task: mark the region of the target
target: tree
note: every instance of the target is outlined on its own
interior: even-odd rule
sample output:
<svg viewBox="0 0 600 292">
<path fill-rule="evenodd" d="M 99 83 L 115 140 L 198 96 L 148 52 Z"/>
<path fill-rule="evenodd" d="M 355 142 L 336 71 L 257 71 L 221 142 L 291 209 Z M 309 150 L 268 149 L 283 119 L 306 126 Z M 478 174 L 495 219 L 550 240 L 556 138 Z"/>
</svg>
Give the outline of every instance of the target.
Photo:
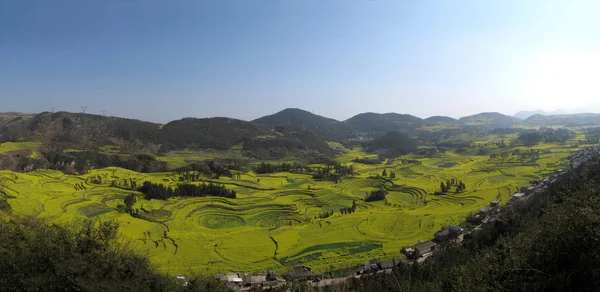
<svg viewBox="0 0 600 292">
<path fill-rule="evenodd" d="M 446 191 L 446 187 L 444 183 L 445 182 L 441 182 L 440 184 L 440 188 L 442 192 L 445 192 Z"/>
<path fill-rule="evenodd" d="M 132 214 L 133 210 L 133 206 L 136 202 L 136 196 L 133 194 L 129 194 L 124 200 L 124 201 L 126 208 L 126 212 L 130 214 Z"/>
<path fill-rule="evenodd" d="M 383 177 L 387 177 L 387 172 L 385 168 L 382 173 L 382 175 Z"/>
</svg>

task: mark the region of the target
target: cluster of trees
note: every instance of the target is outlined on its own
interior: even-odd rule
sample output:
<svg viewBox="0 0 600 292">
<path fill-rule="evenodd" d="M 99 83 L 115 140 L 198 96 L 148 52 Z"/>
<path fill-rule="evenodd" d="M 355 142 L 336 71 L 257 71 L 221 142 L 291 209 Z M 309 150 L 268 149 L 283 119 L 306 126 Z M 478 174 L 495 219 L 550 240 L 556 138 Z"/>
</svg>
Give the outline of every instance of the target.
<svg viewBox="0 0 600 292">
<path fill-rule="evenodd" d="M 223 176 L 228 177 L 234 177 L 232 170 L 242 171 L 247 167 L 247 162 L 240 159 L 217 158 L 206 161 L 197 161 L 176 169 L 170 175 L 177 176 L 180 181 L 199 181 L 201 176 L 217 179 Z"/>
<path fill-rule="evenodd" d="M 563 128 L 557 129 L 548 128 L 544 129 L 525 131 L 520 133 L 517 139 L 518 142 L 525 146 L 531 146 L 539 144 L 541 142 L 556 142 L 563 143 L 572 138 L 576 136 L 576 133 L 570 130 Z"/>
<path fill-rule="evenodd" d="M 258 174 L 274 173 L 279 172 L 290 172 L 294 173 L 307 172 L 309 168 L 297 162 L 291 163 L 281 163 L 280 165 L 268 163 L 263 162 L 254 168 L 254 172 Z"/>
<path fill-rule="evenodd" d="M 414 159 L 410 159 L 402 158 L 400 161 L 402 165 L 412 164 L 421 165 L 422 163 L 422 161 Z"/>
<path fill-rule="evenodd" d="M 389 176 L 389 178 L 396 178 L 396 175 L 394 171 L 390 171 Z M 388 174 L 386 169 L 384 169 L 382 173 L 382 177 L 388 177 Z"/>
<path fill-rule="evenodd" d="M 444 182 L 441 182 L 440 185 L 441 192 L 445 193 L 450 191 L 452 186 L 456 186 L 456 191 L 457 193 L 462 192 L 466 190 L 466 186 L 463 182 L 453 178 L 454 179 L 447 180 L 445 185 Z"/>
<path fill-rule="evenodd" d="M 343 179 L 356 175 L 356 173 L 353 166 L 346 166 L 339 163 L 332 162 L 323 167 L 309 167 L 296 162 L 291 163 L 272 164 L 263 162 L 256 167 L 255 167 L 254 171 L 259 174 L 280 172 L 282 171 L 296 173 L 303 173 L 312 174 L 313 179 L 324 180 L 330 180 L 338 182 Z"/>
<path fill-rule="evenodd" d="M 381 188 L 380 189 L 369 192 L 367 192 L 367 194 L 365 198 L 365 201 L 368 202 L 384 200 L 388 192 L 385 190 Z"/>
<path fill-rule="evenodd" d="M 521 160 L 530 160 L 535 161 L 540 158 L 540 153 L 542 153 L 542 150 L 538 149 L 532 149 L 524 150 L 516 149 L 511 152 L 509 151 L 504 151 L 498 154 L 499 153 L 493 153 L 489 155 L 490 159 L 504 159 L 510 156 L 519 156 L 520 161 Z"/>
<path fill-rule="evenodd" d="M 137 190 L 144 194 L 146 199 L 158 199 L 165 200 L 170 198 L 183 196 L 188 197 L 193 197 L 216 196 L 230 198 L 236 198 L 236 191 L 228 189 L 222 185 L 210 183 L 209 184 L 203 183 L 198 185 L 181 183 L 176 186 L 177 187 L 172 188 L 159 183 L 153 183 L 146 180 L 140 188 Z"/>
<path fill-rule="evenodd" d="M 168 170 L 166 162 L 158 161 L 152 156 L 144 154 L 134 155 L 124 157 L 119 155 L 108 155 L 93 151 L 69 152 L 67 153 L 60 150 L 50 150 L 42 152 L 42 154 L 49 164 L 47 168 L 59 170 L 68 173 L 84 173 L 93 168 L 102 168 L 112 166 L 120 167 L 144 173 L 153 172 L 163 172 Z"/>
<path fill-rule="evenodd" d="M 80 191 L 87 190 L 87 189 L 84 184 L 83 182 L 79 183 L 75 183 L 74 188 L 75 190 Z"/>
<path fill-rule="evenodd" d="M 356 208 L 357 206 L 355 201 L 353 201 L 353 203 L 351 207 L 344 207 L 340 209 L 340 212 L 342 215 L 347 214 L 353 214 L 356 210 Z"/>
<path fill-rule="evenodd" d="M 356 173 L 352 165 L 348 166 L 342 165 L 338 163 L 332 165 L 328 165 L 324 167 L 313 168 L 313 179 L 322 180 L 331 180 L 337 183 L 342 179 L 351 177 L 357 174 Z"/>
<path fill-rule="evenodd" d="M 596 144 L 600 142 L 600 127 L 594 127 L 592 128 L 587 128 L 585 131 L 585 137 L 588 143 L 596 143 Z"/>
<path fill-rule="evenodd" d="M 111 183 L 111 187 L 116 187 L 124 189 L 136 190 L 137 188 L 137 182 L 131 178 L 128 179 L 124 178 L 121 180 L 112 180 Z"/>
<path fill-rule="evenodd" d="M 316 216 L 315 215 L 315 219 L 324 219 L 329 217 L 333 215 L 334 213 L 334 211 L 330 211 L 330 212 L 321 213 Z"/>
<path fill-rule="evenodd" d="M 370 165 L 379 164 L 383 161 L 382 160 L 379 156 L 376 158 L 360 158 L 356 157 L 353 161 L 354 163 L 358 163 Z"/>
</svg>

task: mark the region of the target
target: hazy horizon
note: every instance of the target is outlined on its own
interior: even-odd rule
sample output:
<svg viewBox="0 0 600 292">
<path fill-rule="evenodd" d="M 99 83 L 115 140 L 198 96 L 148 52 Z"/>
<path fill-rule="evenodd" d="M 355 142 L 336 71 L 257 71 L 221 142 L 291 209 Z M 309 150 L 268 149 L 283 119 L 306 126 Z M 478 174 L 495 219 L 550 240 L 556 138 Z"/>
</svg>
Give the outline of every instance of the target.
<svg viewBox="0 0 600 292">
<path fill-rule="evenodd" d="M 299 108 L 341 121 L 363 112 L 395 112 L 423 117 L 442 115 L 456 118 L 483 112 L 499 112 L 509 115 L 525 110 L 578 110 L 591 105 L 599 112 L 600 88 L 594 77 L 600 75 L 600 20 L 596 16 L 600 3 L 593 1 L 505 1 L 492 3 L 472 0 L 455 3 L 446 1 L 328 0 L 285 1 L 281 0 L 209 1 L 147 1 L 129 0 L 88 2 L 8 0 L 0 2 L 0 112 L 43 112 L 51 109 L 77 112 L 82 105 L 88 106 L 88 112 L 99 114 L 102 109 L 109 115 L 161 122 L 187 117 L 222 116 L 250 120 L 288 108 Z"/>
</svg>

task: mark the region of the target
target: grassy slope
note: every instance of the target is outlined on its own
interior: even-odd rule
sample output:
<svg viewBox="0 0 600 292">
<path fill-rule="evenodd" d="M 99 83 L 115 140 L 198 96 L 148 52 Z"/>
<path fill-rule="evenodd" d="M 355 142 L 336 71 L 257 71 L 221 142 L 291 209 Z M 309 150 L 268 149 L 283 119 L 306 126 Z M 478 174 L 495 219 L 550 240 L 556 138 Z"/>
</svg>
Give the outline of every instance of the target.
<svg viewBox="0 0 600 292">
<path fill-rule="evenodd" d="M 572 149 L 556 144 L 545 144 L 535 148 L 551 150 L 534 163 L 514 163 L 490 162 L 487 157 L 447 152 L 431 158 L 413 157 L 422 161 L 422 165 L 403 165 L 399 163 L 372 165 L 354 164 L 361 176 L 338 183 L 313 181 L 308 175 L 285 173 L 258 175 L 251 173 L 242 174 L 239 180 L 225 178 L 216 180 L 237 191 L 238 199 L 208 198 L 172 199 L 168 201 L 148 201 L 139 199 L 135 208 L 154 210 L 155 220 L 162 223 L 141 220 L 116 211 L 117 205 L 123 203 L 123 198 L 132 192 L 110 187 L 110 180 L 134 179 L 141 183 L 146 180 L 175 184 L 175 178 L 165 173 L 144 174 L 118 168 L 94 170 L 85 175 L 71 176 L 56 171 L 42 170 L 29 173 L 0 172 L 9 179 L 4 191 L 14 198 L 8 200 L 14 211 L 21 214 L 30 214 L 52 222 L 65 223 L 87 217 L 120 220 L 123 234 L 131 239 L 135 247 L 147 253 L 158 268 L 171 273 L 214 273 L 231 271 L 262 272 L 271 269 L 283 271 L 290 265 L 302 262 L 321 272 L 357 265 L 373 257 L 387 258 L 400 257 L 399 248 L 430 237 L 443 225 L 461 223 L 466 215 L 496 199 L 504 203 L 517 188 L 557 167 Z M 380 180 L 369 178 L 372 173 L 381 173 L 384 169 L 396 171 L 395 188 L 390 182 L 383 185 L 392 189 L 387 197 L 388 205 L 383 202 L 361 202 L 367 192 L 382 184 Z M 467 186 L 467 192 L 459 194 L 432 195 L 439 187 L 440 182 L 450 178 L 461 179 Z M 350 163 L 355 157 L 370 157 L 359 148 L 355 148 L 336 158 L 341 162 Z M 74 186 L 84 182 L 86 177 L 103 176 L 103 185 L 86 184 L 86 190 L 76 190 Z M 338 208 L 351 206 L 354 199 L 358 202 L 356 214 L 341 215 Z M 333 210 L 336 214 L 328 219 L 315 220 L 315 215 Z M 177 250 L 170 240 L 161 239 L 167 227 L 168 235 L 177 245 Z M 270 236 L 278 242 L 277 261 L 273 258 L 275 246 Z M 195 153 L 184 153 L 185 157 Z"/>
</svg>

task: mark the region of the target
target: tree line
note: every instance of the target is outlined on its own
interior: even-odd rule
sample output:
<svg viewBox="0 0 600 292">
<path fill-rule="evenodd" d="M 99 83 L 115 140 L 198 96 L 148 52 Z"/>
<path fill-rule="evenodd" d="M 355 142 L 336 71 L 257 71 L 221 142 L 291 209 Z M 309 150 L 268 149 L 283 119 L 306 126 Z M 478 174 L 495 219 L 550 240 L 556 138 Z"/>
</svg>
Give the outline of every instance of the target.
<svg viewBox="0 0 600 292">
<path fill-rule="evenodd" d="M 169 187 L 159 183 L 153 183 L 146 180 L 140 188 L 137 190 L 144 194 L 146 199 L 157 199 L 166 200 L 172 197 L 197 197 L 214 196 L 230 198 L 236 198 L 236 191 L 228 189 L 222 185 L 218 184 L 208 183 L 209 184 L 203 183 L 198 185 L 181 183 L 174 187 Z"/>
</svg>

